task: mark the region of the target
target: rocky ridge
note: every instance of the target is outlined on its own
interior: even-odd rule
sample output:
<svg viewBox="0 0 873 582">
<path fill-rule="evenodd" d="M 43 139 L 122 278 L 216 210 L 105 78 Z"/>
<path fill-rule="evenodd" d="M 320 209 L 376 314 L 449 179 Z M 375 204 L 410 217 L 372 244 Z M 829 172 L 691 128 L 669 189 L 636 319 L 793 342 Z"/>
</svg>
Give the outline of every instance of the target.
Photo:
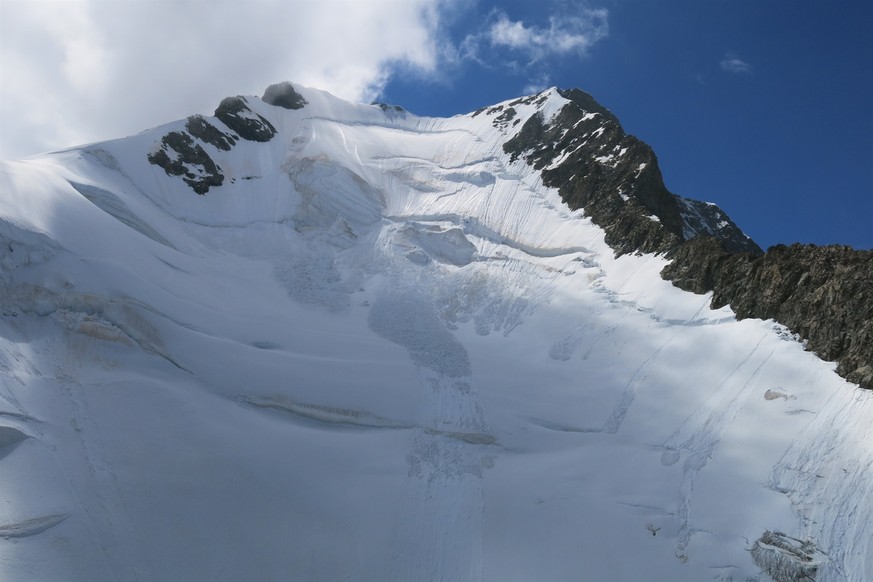
<svg viewBox="0 0 873 582">
<path fill-rule="evenodd" d="M 773 319 L 785 325 L 807 342 L 807 347 L 826 360 L 838 362 L 837 371 L 841 376 L 866 388 L 873 389 L 873 251 L 860 251 L 841 245 L 822 246 L 794 244 L 772 246 L 763 256 L 727 252 L 715 238 L 705 237 L 692 240 L 678 247 L 672 254 L 673 261 L 663 269 L 662 276 L 682 289 L 698 293 L 713 292 L 712 305 L 716 308 L 729 304 L 739 319 L 748 318 Z"/>
<path fill-rule="evenodd" d="M 569 102 L 549 122 L 541 115 L 533 115 L 503 147 L 506 152 L 540 170 L 544 184 L 558 189 L 564 201 L 573 209 L 583 208 L 586 215 L 605 230 L 607 243 L 618 253 L 666 253 L 672 260 L 661 275 L 682 289 L 698 293 L 713 292 L 712 307 L 730 305 L 738 318 L 775 319 L 804 340 L 807 347 L 826 360 L 838 362 L 837 372 L 850 381 L 873 390 L 873 251 L 858 251 L 844 246 L 776 245 L 765 253 L 714 204 L 687 199 L 666 190 L 655 155 L 648 145 L 625 133 L 616 117 L 588 94 L 574 89 L 560 92 Z M 496 126 L 504 126 L 513 118 L 511 107 L 490 110 Z"/>
<path fill-rule="evenodd" d="M 205 195 L 211 187 L 221 186 L 224 182 L 224 172 L 202 146 L 207 145 L 223 151 L 229 151 L 241 140 L 256 142 L 268 142 L 277 134 L 277 130 L 267 119 L 251 110 L 245 97 L 237 96 L 223 99 L 213 114 L 217 123 L 224 126 L 224 131 L 199 114 L 187 118 L 185 131 L 172 131 L 163 136 L 148 157 L 149 162 L 162 168 L 169 176 L 178 176 L 199 195 Z M 291 110 L 303 108 L 308 102 L 288 82 L 271 85 L 267 88 L 262 98 L 265 103 Z"/>
<path fill-rule="evenodd" d="M 148 155 L 149 162 L 164 169 L 168 175 L 179 177 L 198 194 L 203 195 L 213 186 L 220 186 L 224 181 L 224 174 L 199 143 L 196 142 L 190 133 L 173 131 L 163 136 L 159 148 Z M 229 136 L 224 136 L 229 140 L 234 140 Z"/>
<path fill-rule="evenodd" d="M 716 205 L 687 200 L 668 191 L 664 184 L 656 156 L 648 145 L 624 131 L 617 118 L 582 90 L 574 89 L 559 92 L 569 102 L 549 121 L 540 114 L 532 116 L 522 126 L 518 133 L 504 144 L 504 149 L 513 159 L 522 158 L 540 172 L 545 185 L 556 188 L 571 209 L 584 208 L 586 215 L 606 232 L 606 242 L 621 254 L 633 252 L 662 253 L 672 250 L 686 240 L 703 235 L 715 236 L 731 251 L 761 253 L 761 249 L 732 222 Z M 510 111 L 511 107 L 494 120 L 497 124 Z"/>
</svg>

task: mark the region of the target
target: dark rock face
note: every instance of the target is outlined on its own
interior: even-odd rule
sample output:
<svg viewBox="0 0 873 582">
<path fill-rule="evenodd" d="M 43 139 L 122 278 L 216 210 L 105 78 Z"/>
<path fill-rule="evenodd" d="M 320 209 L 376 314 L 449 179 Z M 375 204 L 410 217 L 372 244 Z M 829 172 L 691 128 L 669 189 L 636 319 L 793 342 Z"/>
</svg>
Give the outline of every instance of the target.
<svg viewBox="0 0 873 582">
<path fill-rule="evenodd" d="M 286 82 L 271 85 L 266 89 L 262 99 L 265 103 L 291 110 L 296 110 L 302 108 L 309 103 L 298 93 L 291 84 Z"/>
<path fill-rule="evenodd" d="M 541 114 L 534 115 L 523 125 L 518 133 L 504 144 L 504 150 L 514 159 L 523 158 L 541 173 L 545 185 L 557 188 L 563 199 L 572 209 L 583 208 L 593 222 L 604 229 L 607 243 L 620 254 L 635 252 L 664 253 L 675 248 L 685 240 L 704 234 L 732 240 L 731 246 L 754 252 L 761 252 L 759 248 L 730 221 L 713 222 L 716 216 L 725 216 L 716 207 L 710 212 L 691 212 L 696 206 L 669 192 L 664 185 L 657 159 L 649 146 L 636 138 L 625 133 L 617 119 L 589 95 L 577 89 L 560 92 L 569 102 L 548 124 Z"/>
<path fill-rule="evenodd" d="M 571 209 L 581 208 L 606 234 L 606 242 L 619 254 L 634 252 L 667 253 L 672 260 L 661 275 L 682 289 L 698 293 L 713 292 L 712 307 L 730 306 L 739 318 L 775 319 L 807 341 L 807 347 L 824 359 L 838 362 L 837 372 L 850 381 L 873 390 L 873 251 L 857 251 L 841 246 L 818 247 L 811 245 L 775 246 L 765 253 L 716 205 L 675 196 L 665 188 L 654 152 L 643 142 L 625 133 L 616 117 L 586 93 L 576 89 L 559 92 L 569 102 L 548 122 L 541 114 L 533 115 L 503 147 L 512 159 L 523 159 L 541 173 L 544 185 L 555 187 Z M 540 104 L 545 96 L 533 96 L 504 105 L 476 111 L 495 117 L 492 124 L 503 130 L 516 114 L 512 107 L 521 104 Z"/>
<path fill-rule="evenodd" d="M 504 127 L 510 123 L 514 119 L 518 112 L 512 107 L 508 107 L 499 115 L 494 119 L 494 125 L 498 127 Z"/>
<path fill-rule="evenodd" d="M 205 195 L 211 187 L 223 185 L 224 179 L 222 169 L 216 164 L 200 143 L 207 144 L 219 150 L 230 151 L 237 143 L 240 138 L 258 142 L 268 142 L 276 133 L 276 129 L 266 119 L 252 111 L 243 97 L 229 97 L 222 101 L 216 111 L 216 117 L 235 133 L 227 133 L 200 115 L 191 116 L 186 120 L 185 131 L 173 131 L 163 136 L 157 150 L 148 155 L 148 161 L 164 169 L 168 175 L 179 177 L 199 195 Z M 268 91 L 276 100 L 288 103 L 294 100 L 293 94 L 302 99 L 289 84 L 271 86 Z"/>
<path fill-rule="evenodd" d="M 682 289 L 699 293 L 714 291 L 712 305 L 716 308 L 729 304 L 740 320 L 748 317 L 777 320 L 808 341 L 807 346 L 825 360 L 838 362 L 837 372 L 848 380 L 873 390 L 873 251 L 859 251 L 840 245 L 820 247 L 812 245 L 773 246 L 762 256 L 729 252 L 714 238 L 698 238 L 679 247 L 673 255 L 673 262 L 663 269 L 662 276 Z"/>
<path fill-rule="evenodd" d="M 710 236 L 719 239 L 726 250 L 732 252 L 746 252 L 754 254 L 761 254 L 762 250 L 746 235 L 737 226 L 717 205 L 710 203 L 679 197 L 680 210 L 685 226 L 683 234 L 687 241 L 699 236 Z"/>
<path fill-rule="evenodd" d="M 223 99 L 215 112 L 215 116 L 228 127 L 244 139 L 257 142 L 266 142 L 271 140 L 277 132 L 274 126 L 266 119 L 250 109 L 244 97 L 237 96 Z"/>
<path fill-rule="evenodd" d="M 603 116 L 604 118 L 617 124 L 619 123 L 618 119 L 606 108 L 599 103 L 589 94 L 577 88 L 563 90 L 559 90 L 559 94 L 566 99 L 570 100 L 581 109 L 588 112 L 597 113 Z"/>
<path fill-rule="evenodd" d="M 184 182 L 190 186 L 197 194 L 203 195 L 213 186 L 220 186 L 224 180 L 224 175 L 219 168 L 200 145 L 195 143 L 191 136 L 183 132 L 170 132 L 162 138 L 160 149 L 148 155 L 148 161 L 164 169 L 169 176 L 181 176 Z"/>
<path fill-rule="evenodd" d="M 196 138 L 217 148 L 228 152 L 236 142 L 236 139 L 232 136 L 222 132 L 213 125 L 206 121 L 204 117 L 200 115 L 195 115 L 188 118 L 186 125 L 186 131 Z"/>
</svg>

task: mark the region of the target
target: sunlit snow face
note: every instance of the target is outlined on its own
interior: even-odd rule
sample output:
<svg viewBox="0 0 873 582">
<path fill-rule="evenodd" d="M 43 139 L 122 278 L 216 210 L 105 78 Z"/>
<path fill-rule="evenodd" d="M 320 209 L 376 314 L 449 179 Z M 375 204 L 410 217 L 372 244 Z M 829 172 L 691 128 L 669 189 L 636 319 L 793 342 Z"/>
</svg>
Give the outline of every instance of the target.
<svg viewBox="0 0 873 582">
<path fill-rule="evenodd" d="M 253 120 L 263 116 L 277 131 L 271 140 L 198 141 L 227 178 L 202 196 L 147 158 L 167 133 L 186 129 L 186 120 L 129 138 L 4 166 L 0 176 L 0 470 L 0 577 L 93 580 L 135 572 L 154 579 L 265 578 L 410 580 L 415 579 L 575 579 L 581 573 L 598 580 L 753 578 L 782 554 L 774 543 L 796 546 L 793 555 L 822 561 L 820 573 L 865 579 L 873 516 L 864 496 L 873 463 L 873 397 L 853 391 L 779 326 L 709 308 L 710 296 L 683 293 L 659 276 L 668 259 L 650 254 L 616 256 L 601 230 L 579 211 L 570 211 L 523 159 L 512 160 L 502 147 L 512 126 L 498 121 L 498 112 L 444 119 L 399 115 L 301 88 L 309 104 L 294 111 L 250 99 Z M 541 110 L 546 122 L 567 102 L 552 92 L 515 107 L 521 124 Z"/>
</svg>

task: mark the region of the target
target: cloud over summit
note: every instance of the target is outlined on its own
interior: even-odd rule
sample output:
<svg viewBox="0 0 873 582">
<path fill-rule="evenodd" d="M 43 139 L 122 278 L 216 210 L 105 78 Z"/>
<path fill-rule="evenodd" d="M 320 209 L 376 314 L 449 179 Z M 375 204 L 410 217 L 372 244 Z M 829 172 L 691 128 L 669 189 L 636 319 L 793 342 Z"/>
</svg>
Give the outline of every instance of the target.
<svg viewBox="0 0 873 582">
<path fill-rule="evenodd" d="M 368 100 L 377 95 L 395 67 L 432 73 L 440 59 L 440 8 L 444 0 L 405 0 L 401 2 L 376 2 L 259 0 L 255 2 L 197 2 L 182 0 L 108 2 L 99 0 L 29 0 L 4 2 L 0 30 L 0 65 L 4 79 L 0 91 L 0 158 L 19 156 L 131 133 L 194 113 L 211 113 L 221 96 L 240 93 L 260 94 L 268 84 L 286 79 L 325 89 L 347 99 Z"/>
<path fill-rule="evenodd" d="M 514 17 L 498 6 L 469 22 L 463 34 L 451 35 L 451 24 L 469 19 L 483 0 L 405 0 L 399 1 L 305 0 L 163 0 L 155 3 L 148 0 L 3 0 L 3 17 L 0 21 L 0 127 L 0 160 L 127 135 L 196 113 L 211 114 L 221 97 L 237 94 L 260 94 L 268 84 L 288 80 L 323 89 L 349 100 L 366 102 L 375 99 L 396 74 L 420 76 L 424 82 L 447 81 L 463 67 L 483 67 L 526 79 L 525 92 L 536 92 L 551 83 L 549 65 L 562 58 L 587 58 L 593 46 L 609 36 L 608 12 L 575 2 L 560 2 Z"/>
<path fill-rule="evenodd" d="M 597 42 L 609 36 L 608 11 L 604 9 L 581 9 L 572 13 L 563 13 L 550 16 L 548 20 L 548 26 L 540 26 L 512 20 L 504 12 L 497 12 L 495 20 L 487 31 L 487 39 L 493 46 L 509 48 L 524 53 L 534 62 L 550 55 L 561 55 L 574 52 L 582 56 Z"/>
</svg>

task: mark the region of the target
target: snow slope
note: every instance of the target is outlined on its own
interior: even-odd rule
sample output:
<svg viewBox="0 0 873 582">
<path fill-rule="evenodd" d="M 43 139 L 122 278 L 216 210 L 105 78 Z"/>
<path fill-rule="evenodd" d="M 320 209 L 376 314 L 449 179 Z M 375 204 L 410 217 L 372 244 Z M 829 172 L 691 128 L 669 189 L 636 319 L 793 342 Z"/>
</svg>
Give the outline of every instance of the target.
<svg viewBox="0 0 873 582">
<path fill-rule="evenodd" d="M 266 143 L 241 140 L 229 151 L 202 144 L 227 178 L 202 196 L 146 159 L 167 132 L 183 129 L 183 121 L 118 140 L 4 164 L 0 173 L 0 578 L 21 580 L 770 580 L 751 556 L 756 541 L 769 530 L 814 543 L 822 555 L 816 580 L 873 580 L 873 396 L 842 380 L 779 325 L 708 308 L 709 298 L 680 291 L 657 276 L 667 260 L 654 255 L 615 255 L 582 211 L 570 212 L 524 161 L 510 162 L 501 146 L 518 128 L 483 114 L 437 119 L 342 101 L 320 91 L 296 87 L 309 104 L 294 111 L 247 98 L 251 110 L 269 121 L 279 133 Z M 514 107 L 521 122 L 540 111 L 548 120 L 566 103 L 554 89 Z"/>
</svg>

